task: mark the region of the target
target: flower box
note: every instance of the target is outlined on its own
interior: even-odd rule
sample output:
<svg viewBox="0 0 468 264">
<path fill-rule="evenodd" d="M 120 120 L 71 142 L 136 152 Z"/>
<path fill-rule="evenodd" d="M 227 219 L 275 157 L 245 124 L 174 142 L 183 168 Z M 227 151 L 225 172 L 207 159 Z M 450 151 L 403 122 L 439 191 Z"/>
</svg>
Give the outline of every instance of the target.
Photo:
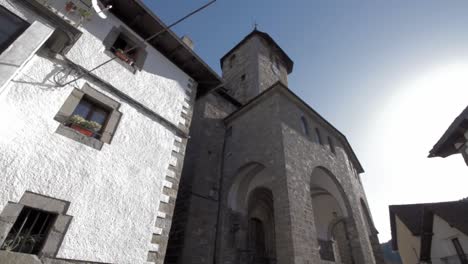
<svg viewBox="0 0 468 264">
<path fill-rule="evenodd" d="M 87 120 L 81 116 L 77 115 L 74 115 L 70 117 L 68 122 L 69 122 L 70 127 L 80 133 L 89 137 L 91 137 L 97 132 L 101 129 L 102 126 L 99 123 L 92 121 Z"/>
<path fill-rule="evenodd" d="M 82 134 L 86 136 L 91 137 L 93 136 L 94 132 L 85 128 L 83 128 L 75 124 L 73 124 L 72 123 L 71 128 Z"/>
<path fill-rule="evenodd" d="M 123 61 L 130 65 L 133 65 L 134 61 L 126 54 L 121 50 L 117 50 L 115 53 L 116 56 Z"/>
</svg>

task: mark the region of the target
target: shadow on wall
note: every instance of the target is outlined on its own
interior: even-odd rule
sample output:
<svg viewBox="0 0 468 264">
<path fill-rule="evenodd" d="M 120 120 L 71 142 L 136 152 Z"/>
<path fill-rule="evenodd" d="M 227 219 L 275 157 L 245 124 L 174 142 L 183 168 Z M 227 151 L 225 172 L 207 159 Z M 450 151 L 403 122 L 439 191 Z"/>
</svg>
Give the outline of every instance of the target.
<svg viewBox="0 0 468 264">
<path fill-rule="evenodd" d="M 70 77 L 74 77 L 78 74 L 74 70 L 70 68 L 63 64 L 57 63 L 53 63 L 53 69 L 49 73 L 45 74 L 42 80 L 38 80 L 38 78 L 28 75 L 27 72 L 22 72 L 17 78 L 12 80 L 11 82 L 31 85 L 42 90 L 48 91 L 52 91 L 64 89 L 68 89 L 68 87 L 64 87 L 60 86 L 61 83 L 65 83 Z M 70 85 L 77 87 L 76 82 Z"/>
</svg>

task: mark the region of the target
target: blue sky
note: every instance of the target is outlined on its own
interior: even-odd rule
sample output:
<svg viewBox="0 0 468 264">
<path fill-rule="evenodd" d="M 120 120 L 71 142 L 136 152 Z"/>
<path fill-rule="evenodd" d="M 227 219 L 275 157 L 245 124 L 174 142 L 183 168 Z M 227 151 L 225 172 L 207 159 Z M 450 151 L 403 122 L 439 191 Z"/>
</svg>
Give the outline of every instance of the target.
<svg viewBox="0 0 468 264">
<path fill-rule="evenodd" d="M 289 77 L 290 88 L 330 121 L 348 137 L 366 171 L 362 177 L 373 216 L 382 242 L 390 239 L 388 204 L 396 204 L 453 200 L 467 196 L 468 174 L 460 156 L 446 159 L 426 159 L 427 153 L 451 122 L 468 103 L 468 16 L 468 0 L 391 0 L 287 0 L 218 0 L 215 4 L 172 29 L 179 35 L 189 35 L 195 43 L 195 51 L 216 71 L 220 73 L 219 58 L 251 31 L 255 22 L 261 31 L 269 33 L 295 62 L 293 73 Z M 144 0 L 167 25 L 207 2 L 198 0 Z"/>
</svg>

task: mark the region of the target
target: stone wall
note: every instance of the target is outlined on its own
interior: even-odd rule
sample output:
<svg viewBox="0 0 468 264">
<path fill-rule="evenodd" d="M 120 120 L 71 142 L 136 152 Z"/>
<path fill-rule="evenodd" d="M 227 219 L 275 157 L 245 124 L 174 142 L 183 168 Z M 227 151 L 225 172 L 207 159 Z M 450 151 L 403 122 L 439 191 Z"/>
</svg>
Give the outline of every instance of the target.
<svg viewBox="0 0 468 264">
<path fill-rule="evenodd" d="M 235 106 L 230 103 L 217 93 L 211 93 L 197 100 L 194 110 L 193 122 L 190 131 L 190 140 L 188 141 L 187 152 L 181 179 L 179 193 L 177 198 L 167 255 L 165 263 L 212 263 L 214 255 L 214 246 L 218 209 L 218 198 L 220 190 L 221 165 L 223 154 L 223 143 L 225 135 L 225 126 L 222 119 L 235 110 Z"/>
<path fill-rule="evenodd" d="M 354 249 L 357 263 L 375 263 L 371 242 L 369 239 L 368 228 L 365 223 L 364 214 L 360 205 L 360 199 L 366 200 L 364 190 L 354 169 L 342 144 L 337 138 L 336 134 L 312 113 L 308 111 L 306 107 L 301 107 L 284 97 L 281 103 L 281 114 L 284 148 L 286 159 L 285 167 L 289 169 L 287 178 L 291 180 L 291 194 L 297 195 L 301 193 L 301 197 L 290 197 L 292 204 L 295 200 L 306 204 L 310 204 L 310 196 L 307 189 L 310 184 L 310 178 L 314 169 L 318 167 L 326 168 L 335 177 L 339 184 L 345 192 L 345 196 L 351 208 L 349 214 L 354 225 L 347 227 L 355 229 L 349 238 Z M 315 128 L 319 128 L 323 139 L 330 136 L 335 143 L 335 154 L 330 150 L 330 146 L 326 143 L 322 145 L 318 142 L 314 134 L 306 135 L 302 129 L 300 119 L 301 115 L 307 115 L 310 127 Z M 310 215 L 300 220 L 298 218 L 298 232 L 302 232 L 302 228 L 306 228 L 310 223 L 304 222 Z M 303 203 L 296 208 L 298 215 L 303 212 Z M 297 252 L 300 254 L 306 254 L 311 251 L 305 248 L 305 252 Z"/>
<path fill-rule="evenodd" d="M 280 58 L 276 50 L 271 47 L 263 38 L 253 34 L 244 44 L 239 47 L 227 58 L 223 62 L 222 68 L 223 72 L 223 78 L 226 83 L 226 87 L 231 95 L 242 103 L 245 103 L 268 88 L 276 82 L 280 80 L 287 85 L 287 72 L 285 64 Z"/>
</svg>

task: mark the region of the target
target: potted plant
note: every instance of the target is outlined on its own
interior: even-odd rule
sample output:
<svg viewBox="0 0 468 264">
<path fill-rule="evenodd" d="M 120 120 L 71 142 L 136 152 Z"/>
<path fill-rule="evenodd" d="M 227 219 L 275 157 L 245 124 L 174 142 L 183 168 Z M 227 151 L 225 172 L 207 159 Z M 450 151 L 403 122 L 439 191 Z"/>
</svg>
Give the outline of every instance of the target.
<svg viewBox="0 0 468 264">
<path fill-rule="evenodd" d="M 68 1 L 65 5 L 65 9 L 67 13 L 74 12 L 77 8 L 77 7 L 74 2 L 70 1 Z"/>
<path fill-rule="evenodd" d="M 92 21 L 91 20 L 90 16 L 91 18 L 92 12 L 88 9 L 78 8 L 78 13 L 80 16 L 80 21 L 74 26 L 78 27 L 81 26 L 84 22 L 88 21 Z"/>
<path fill-rule="evenodd" d="M 133 61 L 122 49 L 117 49 L 115 53 L 115 54 L 117 57 L 130 65 L 133 65 L 134 62 Z"/>
<path fill-rule="evenodd" d="M 78 132 L 82 134 L 90 137 L 94 135 L 94 133 L 95 133 L 100 130 L 102 126 L 98 123 L 94 121 L 90 121 L 78 115 L 74 115 L 69 119 L 70 125 L 70 127 L 74 129 Z"/>
</svg>

